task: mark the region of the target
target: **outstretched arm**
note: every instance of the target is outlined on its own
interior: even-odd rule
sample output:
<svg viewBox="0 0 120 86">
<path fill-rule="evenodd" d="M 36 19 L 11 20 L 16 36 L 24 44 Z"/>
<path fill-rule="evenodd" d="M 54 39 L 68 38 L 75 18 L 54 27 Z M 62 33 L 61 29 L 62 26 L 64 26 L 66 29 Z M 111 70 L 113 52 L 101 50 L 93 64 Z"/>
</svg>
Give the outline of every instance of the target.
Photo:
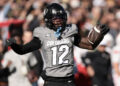
<svg viewBox="0 0 120 86">
<path fill-rule="evenodd" d="M 105 25 L 98 25 L 95 27 L 89 32 L 88 37 L 84 38 L 80 38 L 80 36 L 78 35 L 75 36 L 75 40 L 76 40 L 78 41 L 75 41 L 75 45 L 79 46 L 78 47 L 92 50 L 95 49 L 102 40 L 103 39 L 105 34 L 109 31 L 109 28 Z M 78 39 L 79 39 L 80 40 L 78 40 Z"/>
<path fill-rule="evenodd" d="M 32 41 L 24 45 L 20 45 L 16 44 L 14 39 L 11 39 L 7 40 L 7 44 L 11 46 L 11 47 L 16 53 L 21 54 L 29 53 L 29 52 L 39 49 L 41 46 L 41 41 L 36 37 L 34 37 Z"/>
</svg>

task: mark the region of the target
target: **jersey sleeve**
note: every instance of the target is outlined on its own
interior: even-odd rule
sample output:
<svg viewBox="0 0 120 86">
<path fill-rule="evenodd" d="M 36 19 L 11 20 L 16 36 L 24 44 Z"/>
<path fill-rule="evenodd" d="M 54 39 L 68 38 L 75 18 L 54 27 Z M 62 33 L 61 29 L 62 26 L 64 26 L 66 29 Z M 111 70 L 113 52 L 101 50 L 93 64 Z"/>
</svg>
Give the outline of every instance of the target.
<svg viewBox="0 0 120 86">
<path fill-rule="evenodd" d="M 23 54 L 31 52 L 40 48 L 41 46 L 41 41 L 36 37 L 34 37 L 30 42 L 24 45 L 19 45 L 15 43 L 14 42 L 11 46 L 14 51 L 19 54 Z"/>
</svg>

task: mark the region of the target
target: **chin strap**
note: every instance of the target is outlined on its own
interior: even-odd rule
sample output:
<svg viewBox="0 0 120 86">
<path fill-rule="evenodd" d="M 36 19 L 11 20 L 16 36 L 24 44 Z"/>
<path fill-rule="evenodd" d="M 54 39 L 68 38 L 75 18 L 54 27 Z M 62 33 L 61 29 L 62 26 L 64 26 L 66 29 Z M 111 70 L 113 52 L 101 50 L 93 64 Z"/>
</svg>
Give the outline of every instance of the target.
<svg viewBox="0 0 120 86">
<path fill-rule="evenodd" d="M 59 39 L 61 37 L 61 33 L 62 27 L 58 27 L 57 31 L 55 32 L 55 36 Z"/>
</svg>

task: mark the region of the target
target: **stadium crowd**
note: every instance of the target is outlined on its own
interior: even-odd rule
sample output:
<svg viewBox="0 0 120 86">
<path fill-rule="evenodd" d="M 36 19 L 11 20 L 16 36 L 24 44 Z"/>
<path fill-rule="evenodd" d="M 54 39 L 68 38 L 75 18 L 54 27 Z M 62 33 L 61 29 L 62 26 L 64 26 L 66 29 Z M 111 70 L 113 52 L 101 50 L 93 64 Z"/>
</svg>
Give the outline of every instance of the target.
<svg viewBox="0 0 120 86">
<path fill-rule="evenodd" d="M 41 78 L 42 66 L 44 65 L 41 60 L 42 60 L 39 51 L 37 51 L 24 55 L 18 55 L 11 50 L 6 44 L 6 40 L 11 37 L 16 37 L 18 43 L 24 43 L 24 44 L 28 42 L 32 39 L 32 32 L 36 27 L 40 26 L 44 26 L 43 13 L 44 15 L 44 8 L 48 5 L 46 4 L 54 3 L 58 3 L 62 5 L 66 10 L 67 11 L 68 19 L 67 23 L 72 23 L 76 24 L 79 29 L 79 34 L 80 32 L 81 36 L 86 37 L 89 31 L 98 23 L 109 25 L 110 29 L 109 33 L 105 36 L 103 40 L 100 44 L 94 51 L 90 51 L 83 49 L 77 48 L 75 45 L 74 49 L 74 53 L 75 65 L 74 69 L 76 86 L 120 86 L 120 0 L 0 0 L 0 86 L 42 86 L 43 82 L 42 83 Z"/>
</svg>

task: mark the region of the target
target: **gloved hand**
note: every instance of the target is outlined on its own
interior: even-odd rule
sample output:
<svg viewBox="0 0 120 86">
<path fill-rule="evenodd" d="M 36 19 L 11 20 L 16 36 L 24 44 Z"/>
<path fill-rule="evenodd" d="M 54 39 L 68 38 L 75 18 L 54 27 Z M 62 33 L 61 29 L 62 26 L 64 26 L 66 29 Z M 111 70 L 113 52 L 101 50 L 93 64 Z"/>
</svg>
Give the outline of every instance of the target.
<svg viewBox="0 0 120 86">
<path fill-rule="evenodd" d="M 97 24 L 97 26 L 93 28 L 95 29 L 99 30 L 97 31 L 101 33 L 99 34 L 105 35 L 108 31 L 109 33 L 109 29 L 110 30 L 108 26 L 104 24 Z"/>
<path fill-rule="evenodd" d="M 16 43 L 16 40 L 13 38 L 9 38 L 11 39 L 6 40 L 6 45 L 9 46 L 14 43 Z"/>
<path fill-rule="evenodd" d="M 98 24 L 92 29 L 91 30 L 88 35 L 88 39 L 89 43 L 93 45 L 93 49 L 94 48 L 101 42 L 104 37 L 105 34 L 110 30 L 108 26 L 102 24 Z"/>
</svg>

